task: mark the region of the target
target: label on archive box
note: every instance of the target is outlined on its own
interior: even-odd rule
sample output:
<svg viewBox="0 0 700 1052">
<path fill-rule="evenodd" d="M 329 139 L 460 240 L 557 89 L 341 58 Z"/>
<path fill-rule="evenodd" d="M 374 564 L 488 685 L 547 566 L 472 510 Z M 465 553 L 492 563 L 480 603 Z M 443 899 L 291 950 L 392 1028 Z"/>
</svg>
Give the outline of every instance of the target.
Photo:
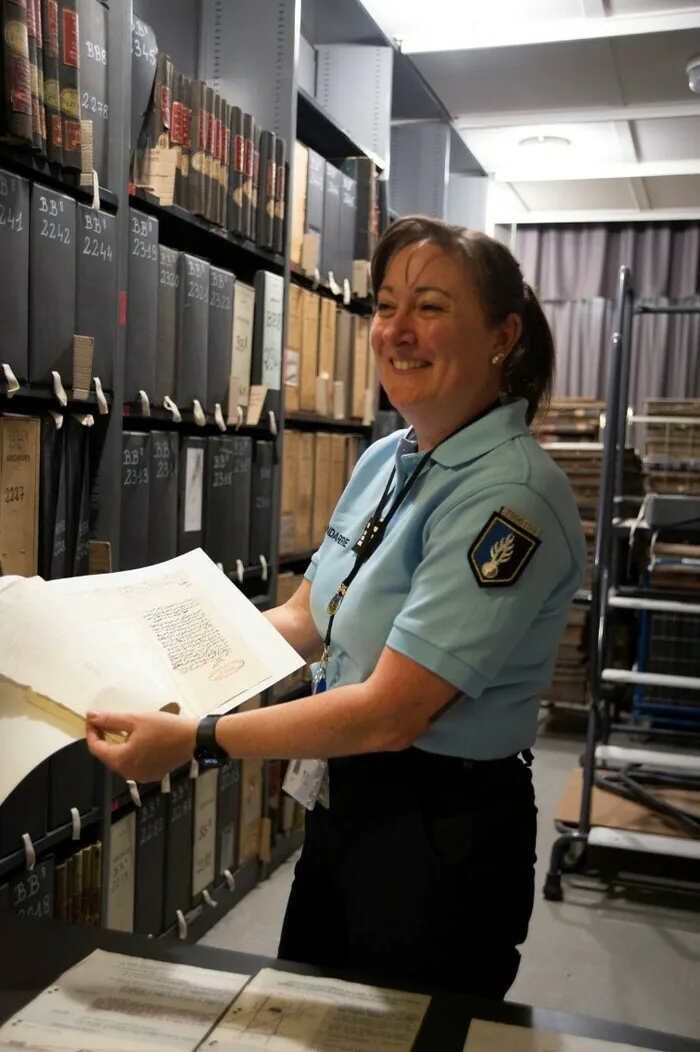
<svg viewBox="0 0 700 1052">
<path fill-rule="evenodd" d="M 186 459 L 185 517 L 185 532 L 199 532 L 202 528 L 203 496 L 204 448 L 188 448 Z"/>
<path fill-rule="evenodd" d="M 192 882 L 192 896 L 198 895 L 214 881 L 215 875 L 216 847 L 216 815 L 218 795 L 218 781 L 219 773 L 217 769 L 201 772 L 195 783 L 194 800 L 194 836 Z"/>
<path fill-rule="evenodd" d="M 299 387 L 300 379 L 300 352 L 286 348 L 284 358 L 284 382 L 286 386 Z"/>
<path fill-rule="evenodd" d="M 249 426 L 257 426 L 259 423 L 268 388 L 262 385 L 252 385 L 250 389 L 246 423 Z"/>
</svg>

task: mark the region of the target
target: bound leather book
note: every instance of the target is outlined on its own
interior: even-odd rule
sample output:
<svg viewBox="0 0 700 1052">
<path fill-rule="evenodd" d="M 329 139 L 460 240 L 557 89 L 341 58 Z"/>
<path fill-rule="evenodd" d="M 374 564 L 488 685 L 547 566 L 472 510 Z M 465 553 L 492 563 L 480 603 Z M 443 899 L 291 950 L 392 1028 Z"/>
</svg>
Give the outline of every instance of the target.
<svg viewBox="0 0 700 1052">
<path fill-rule="evenodd" d="M 178 497 L 179 467 L 179 436 L 177 432 L 159 431 L 151 431 L 150 454 L 148 552 L 147 563 L 151 565 L 174 558 L 177 554 Z"/>
<path fill-rule="evenodd" d="M 234 439 L 228 436 L 207 438 L 205 473 L 204 549 L 211 559 L 227 573 L 235 567 L 234 544 L 234 503 L 237 498 L 236 478 L 234 471 L 236 466 L 234 452 Z"/>
<path fill-rule="evenodd" d="M 250 565 L 258 565 L 261 555 L 270 563 L 272 555 L 273 525 L 272 513 L 274 472 L 274 442 L 267 440 L 255 440 L 253 452 L 251 508 L 250 523 Z"/>
<path fill-rule="evenodd" d="M 148 565 L 151 450 L 151 434 L 124 431 L 122 437 L 122 477 L 120 551 L 119 566 L 120 570 L 136 569 Z"/>
<path fill-rule="evenodd" d="M 340 417 L 347 420 L 350 416 L 352 373 L 353 334 L 353 315 L 341 308 L 337 312 L 335 371 L 334 381 L 342 383 L 342 398 L 334 392 L 333 407 L 334 416 L 340 409 Z"/>
<path fill-rule="evenodd" d="M 255 276 L 255 317 L 251 380 L 252 385 L 262 385 L 267 389 L 261 419 L 267 420 L 270 412 L 274 412 L 276 419 L 280 420 L 282 375 L 282 346 L 284 291 L 284 282 L 282 277 L 266 271 L 258 271 Z"/>
<path fill-rule="evenodd" d="M 167 796 L 159 791 L 144 797 L 141 807 L 137 809 L 134 902 L 134 933 L 158 937 L 163 931 L 164 885 L 165 881 Z"/>
<path fill-rule="evenodd" d="M 37 36 L 38 30 L 36 15 L 36 6 L 34 0 L 25 0 L 27 16 L 27 31 L 31 86 L 32 122 L 32 147 L 38 153 L 42 153 L 41 116 L 41 101 L 39 97 L 39 82 Z"/>
<path fill-rule="evenodd" d="M 211 223 L 218 224 L 218 204 L 220 169 L 221 110 L 222 97 L 212 88 L 207 86 L 207 101 L 209 116 L 207 159 L 208 176 L 207 183 L 206 217 Z"/>
<path fill-rule="evenodd" d="M 234 563 L 239 559 L 245 566 L 250 554 L 251 503 L 252 489 L 252 439 L 247 437 L 232 437 L 234 489 L 233 498 L 232 551 Z"/>
<path fill-rule="evenodd" d="M 81 50 L 80 79 L 81 105 L 81 119 L 92 123 L 92 167 L 96 171 L 101 185 L 107 185 L 107 151 L 109 136 L 109 107 L 108 84 L 107 9 L 97 0 L 77 0 Z"/>
<path fill-rule="evenodd" d="M 276 137 L 275 142 L 275 195 L 273 248 L 276 253 L 283 255 L 285 251 L 286 241 L 286 196 L 287 180 L 286 157 L 286 140 L 280 137 Z"/>
<path fill-rule="evenodd" d="M 203 546 L 203 523 L 205 456 L 206 439 L 192 436 L 183 436 L 181 445 L 178 486 L 178 555 Z"/>
<path fill-rule="evenodd" d="M 59 0 L 59 36 L 60 48 L 59 81 L 63 131 L 63 164 L 66 168 L 80 171 L 82 166 L 81 102 L 80 90 L 80 36 L 77 0 Z"/>
<path fill-rule="evenodd" d="M 49 160 L 59 164 L 63 164 L 63 126 L 61 110 L 59 79 L 59 65 L 60 53 L 58 0 L 41 0 L 44 66 L 44 98 L 47 128 L 47 153 Z"/>
<path fill-rule="evenodd" d="M 222 99 L 221 111 L 221 134 L 220 157 L 219 198 L 218 225 L 226 229 L 227 218 L 226 210 L 228 195 L 230 168 L 231 140 L 231 130 L 230 126 L 231 116 L 231 105 Z"/>
<path fill-rule="evenodd" d="M 191 409 L 195 399 L 204 407 L 207 396 L 207 358 L 209 315 L 210 277 L 210 264 L 202 259 L 184 252 L 180 254 L 179 264 L 180 280 L 179 289 L 175 400 L 180 408 Z"/>
<path fill-rule="evenodd" d="M 251 114 L 243 113 L 243 122 L 244 173 L 241 217 L 241 235 L 246 238 L 251 239 L 254 228 L 252 224 L 253 192 L 255 133 L 255 121 Z"/>
<path fill-rule="evenodd" d="M 150 402 L 154 401 L 156 381 L 156 357 L 158 322 L 159 248 L 158 244 L 159 228 L 158 220 L 143 214 L 134 209 L 129 210 L 130 231 L 129 249 L 127 316 L 125 362 L 124 401 L 130 403 L 139 400 L 139 392 L 144 390 Z"/>
<path fill-rule="evenodd" d="M 304 239 L 306 227 L 307 194 L 308 186 L 309 164 L 309 149 L 296 140 L 294 146 L 291 162 L 293 170 L 290 228 L 289 236 L 290 242 L 290 260 L 301 267 L 303 257 Z"/>
<path fill-rule="evenodd" d="M 116 263 L 116 218 L 110 214 L 92 209 L 86 205 L 78 204 L 77 210 L 76 279 L 76 333 L 94 339 L 92 376 L 99 378 L 104 389 L 110 391 L 114 389 L 114 363 L 116 351 L 117 312 Z"/>
<path fill-rule="evenodd" d="M 206 172 L 208 133 L 208 116 L 206 106 L 206 87 L 202 81 L 194 80 L 191 83 L 191 143 L 192 155 L 188 183 L 188 208 L 193 214 L 205 215 L 207 179 Z"/>
<path fill-rule="evenodd" d="M 259 124 L 254 118 L 253 123 L 253 173 L 252 180 L 250 220 L 248 232 L 249 239 L 256 241 L 259 208 L 259 204 L 261 196 L 260 179 L 261 168 L 260 165 L 260 143 L 261 129 Z"/>
<path fill-rule="evenodd" d="M 29 290 L 29 380 L 36 382 L 51 382 L 53 371 L 57 371 L 66 387 L 73 387 L 76 284 L 76 205 L 73 199 L 35 183 L 31 192 L 31 228 Z"/>
<path fill-rule="evenodd" d="M 32 80 L 28 42 L 28 16 L 26 0 L 3 0 L 2 7 L 2 73 L 0 119 L 0 140 L 19 145 L 31 145 L 33 140 L 32 97 Z"/>
<path fill-rule="evenodd" d="M 41 154 L 47 157 L 47 128 L 44 89 L 44 56 L 41 0 L 30 0 L 34 8 L 34 15 L 36 26 L 37 79 L 37 91 L 41 145 Z"/>
<path fill-rule="evenodd" d="M 212 266 L 210 270 L 210 283 L 208 345 L 207 390 L 206 409 L 213 412 L 217 403 L 225 409 L 230 370 L 233 321 L 234 285 L 235 279 L 231 272 Z"/>
<path fill-rule="evenodd" d="M 192 115 L 190 102 L 191 84 L 190 79 L 176 69 L 173 75 L 173 97 L 171 119 L 171 132 L 170 136 L 171 146 L 178 149 L 178 158 L 175 176 L 174 204 L 188 208 L 188 186 L 191 150 L 191 123 Z"/>
<path fill-rule="evenodd" d="M 0 299 L 0 332 L 2 336 L 2 345 L 0 349 L 0 364 L 8 364 L 19 381 L 27 380 L 28 376 L 30 208 L 30 190 L 28 181 L 9 172 L 0 170 L 0 277 L 0 286 L 3 290 Z"/>
<path fill-rule="evenodd" d="M 259 187 L 257 198 L 257 229 L 256 238 L 258 246 L 272 250 L 274 240 L 276 176 L 276 136 L 271 132 L 262 130 L 260 134 Z"/>
<path fill-rule="evenodd" d="M 244 114 L 238 106 L 232 106 L 230 120 L 230 151 L 227 229 L 231 232 L 242 235 L 244 231 L 243 209 L 244 205 L 246 172 L 245 163 L 245 157 Z"/>
</svg>

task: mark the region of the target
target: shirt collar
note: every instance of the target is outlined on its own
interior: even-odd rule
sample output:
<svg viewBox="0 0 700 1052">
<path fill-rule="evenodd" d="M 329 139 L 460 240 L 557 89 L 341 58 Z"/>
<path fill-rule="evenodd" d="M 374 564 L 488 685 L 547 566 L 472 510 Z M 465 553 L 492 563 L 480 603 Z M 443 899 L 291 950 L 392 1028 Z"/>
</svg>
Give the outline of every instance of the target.
<svg viewBox="0 0 700 1052">
<path fill-rule="evenodd" d="M 529 434 L 529 428 L 525 419 L 527 404 L 526 399 L 519 399 L 502 405 L 466 427 L 437 447 L 432 456 L 433 461 L 445 467 L 457 467 L 477 459 L 501 445 L 515 438 Z"/>
</svg>

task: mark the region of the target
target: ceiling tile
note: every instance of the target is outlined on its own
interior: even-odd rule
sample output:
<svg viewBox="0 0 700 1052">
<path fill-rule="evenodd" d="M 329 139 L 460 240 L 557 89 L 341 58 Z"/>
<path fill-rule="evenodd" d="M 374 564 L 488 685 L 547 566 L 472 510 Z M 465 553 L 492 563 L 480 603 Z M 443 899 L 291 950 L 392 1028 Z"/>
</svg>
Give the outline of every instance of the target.
<svg viewBox="0 0 700 1052">
<path fill-rule="evenodd" d="M 685 175 L 683 176 L 648 178 L 644 180 L 651 206 L 656 209 L 693 209 L 700 208 L 700 180 L 698 176 Z"/>
<path fill-rule="evenodd" d="M 519 182 L 513 184 L 513 189 L 530 211 L 546 211 L 563 210 L 567 211 L 590 210 L 633 209 L 637 207 L 631 188 L 627 180 L 604 179 L 606 180 L 574 180 L 555 182 Z"/>
<path fill-rule="evenodd" d="M 638 120 L 634 122 L 634 134 L 639 147 L 639 161 L 690 160 L 700 157 L 700 111 L 697 117 L 665 119 Z"/>
<path fill-rule="evenodd" d="M 630 105 L 651 103 L 658 104 L 692 100 L 685 71 L 688 61 L 695 55 L 700 54 L 700 30 L 686 30 L 664 33 L 661 37 L 657 34 L 621 37 L 609 41 L 617 66 L 624 103 Z"/>
<path fill-rule="evenodd" d="M 535 112 L 620 104 L 625 101 L 620 91 L 610 40 L 590 40 L 530 46 L 419 54 L 412 56 L 417 66 L 453 116 L 466 119 L 470 113 Z"/>
</svg>

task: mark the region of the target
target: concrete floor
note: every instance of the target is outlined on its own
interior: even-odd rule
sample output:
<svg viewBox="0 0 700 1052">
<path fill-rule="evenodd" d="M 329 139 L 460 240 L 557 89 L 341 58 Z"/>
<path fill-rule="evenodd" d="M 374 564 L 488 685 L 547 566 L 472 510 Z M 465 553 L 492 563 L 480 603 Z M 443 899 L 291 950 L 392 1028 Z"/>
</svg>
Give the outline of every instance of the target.
<svg viewBox="0 0 700 1052">
<path fill-rule="evenodd" d="M 552 816 L 582 747 L 581 735 L 546 733 L 539 738 L 534 769 L 540 815 L 539 832 L 538 892 L 529 937 L 519 975 L 508 999 L 554 1010 L 569 1011 L 697 1038 L 700 1034 L 700 914 L 609 898 L 581 878 L 567 882 L 563 904 L 546 903 L 540 893 L 555 833 Z M 237 906 L 202 941 L 209 945 L 275 957 L 282 918 L 293 873 L 293 859 Z"/>
</svg>

